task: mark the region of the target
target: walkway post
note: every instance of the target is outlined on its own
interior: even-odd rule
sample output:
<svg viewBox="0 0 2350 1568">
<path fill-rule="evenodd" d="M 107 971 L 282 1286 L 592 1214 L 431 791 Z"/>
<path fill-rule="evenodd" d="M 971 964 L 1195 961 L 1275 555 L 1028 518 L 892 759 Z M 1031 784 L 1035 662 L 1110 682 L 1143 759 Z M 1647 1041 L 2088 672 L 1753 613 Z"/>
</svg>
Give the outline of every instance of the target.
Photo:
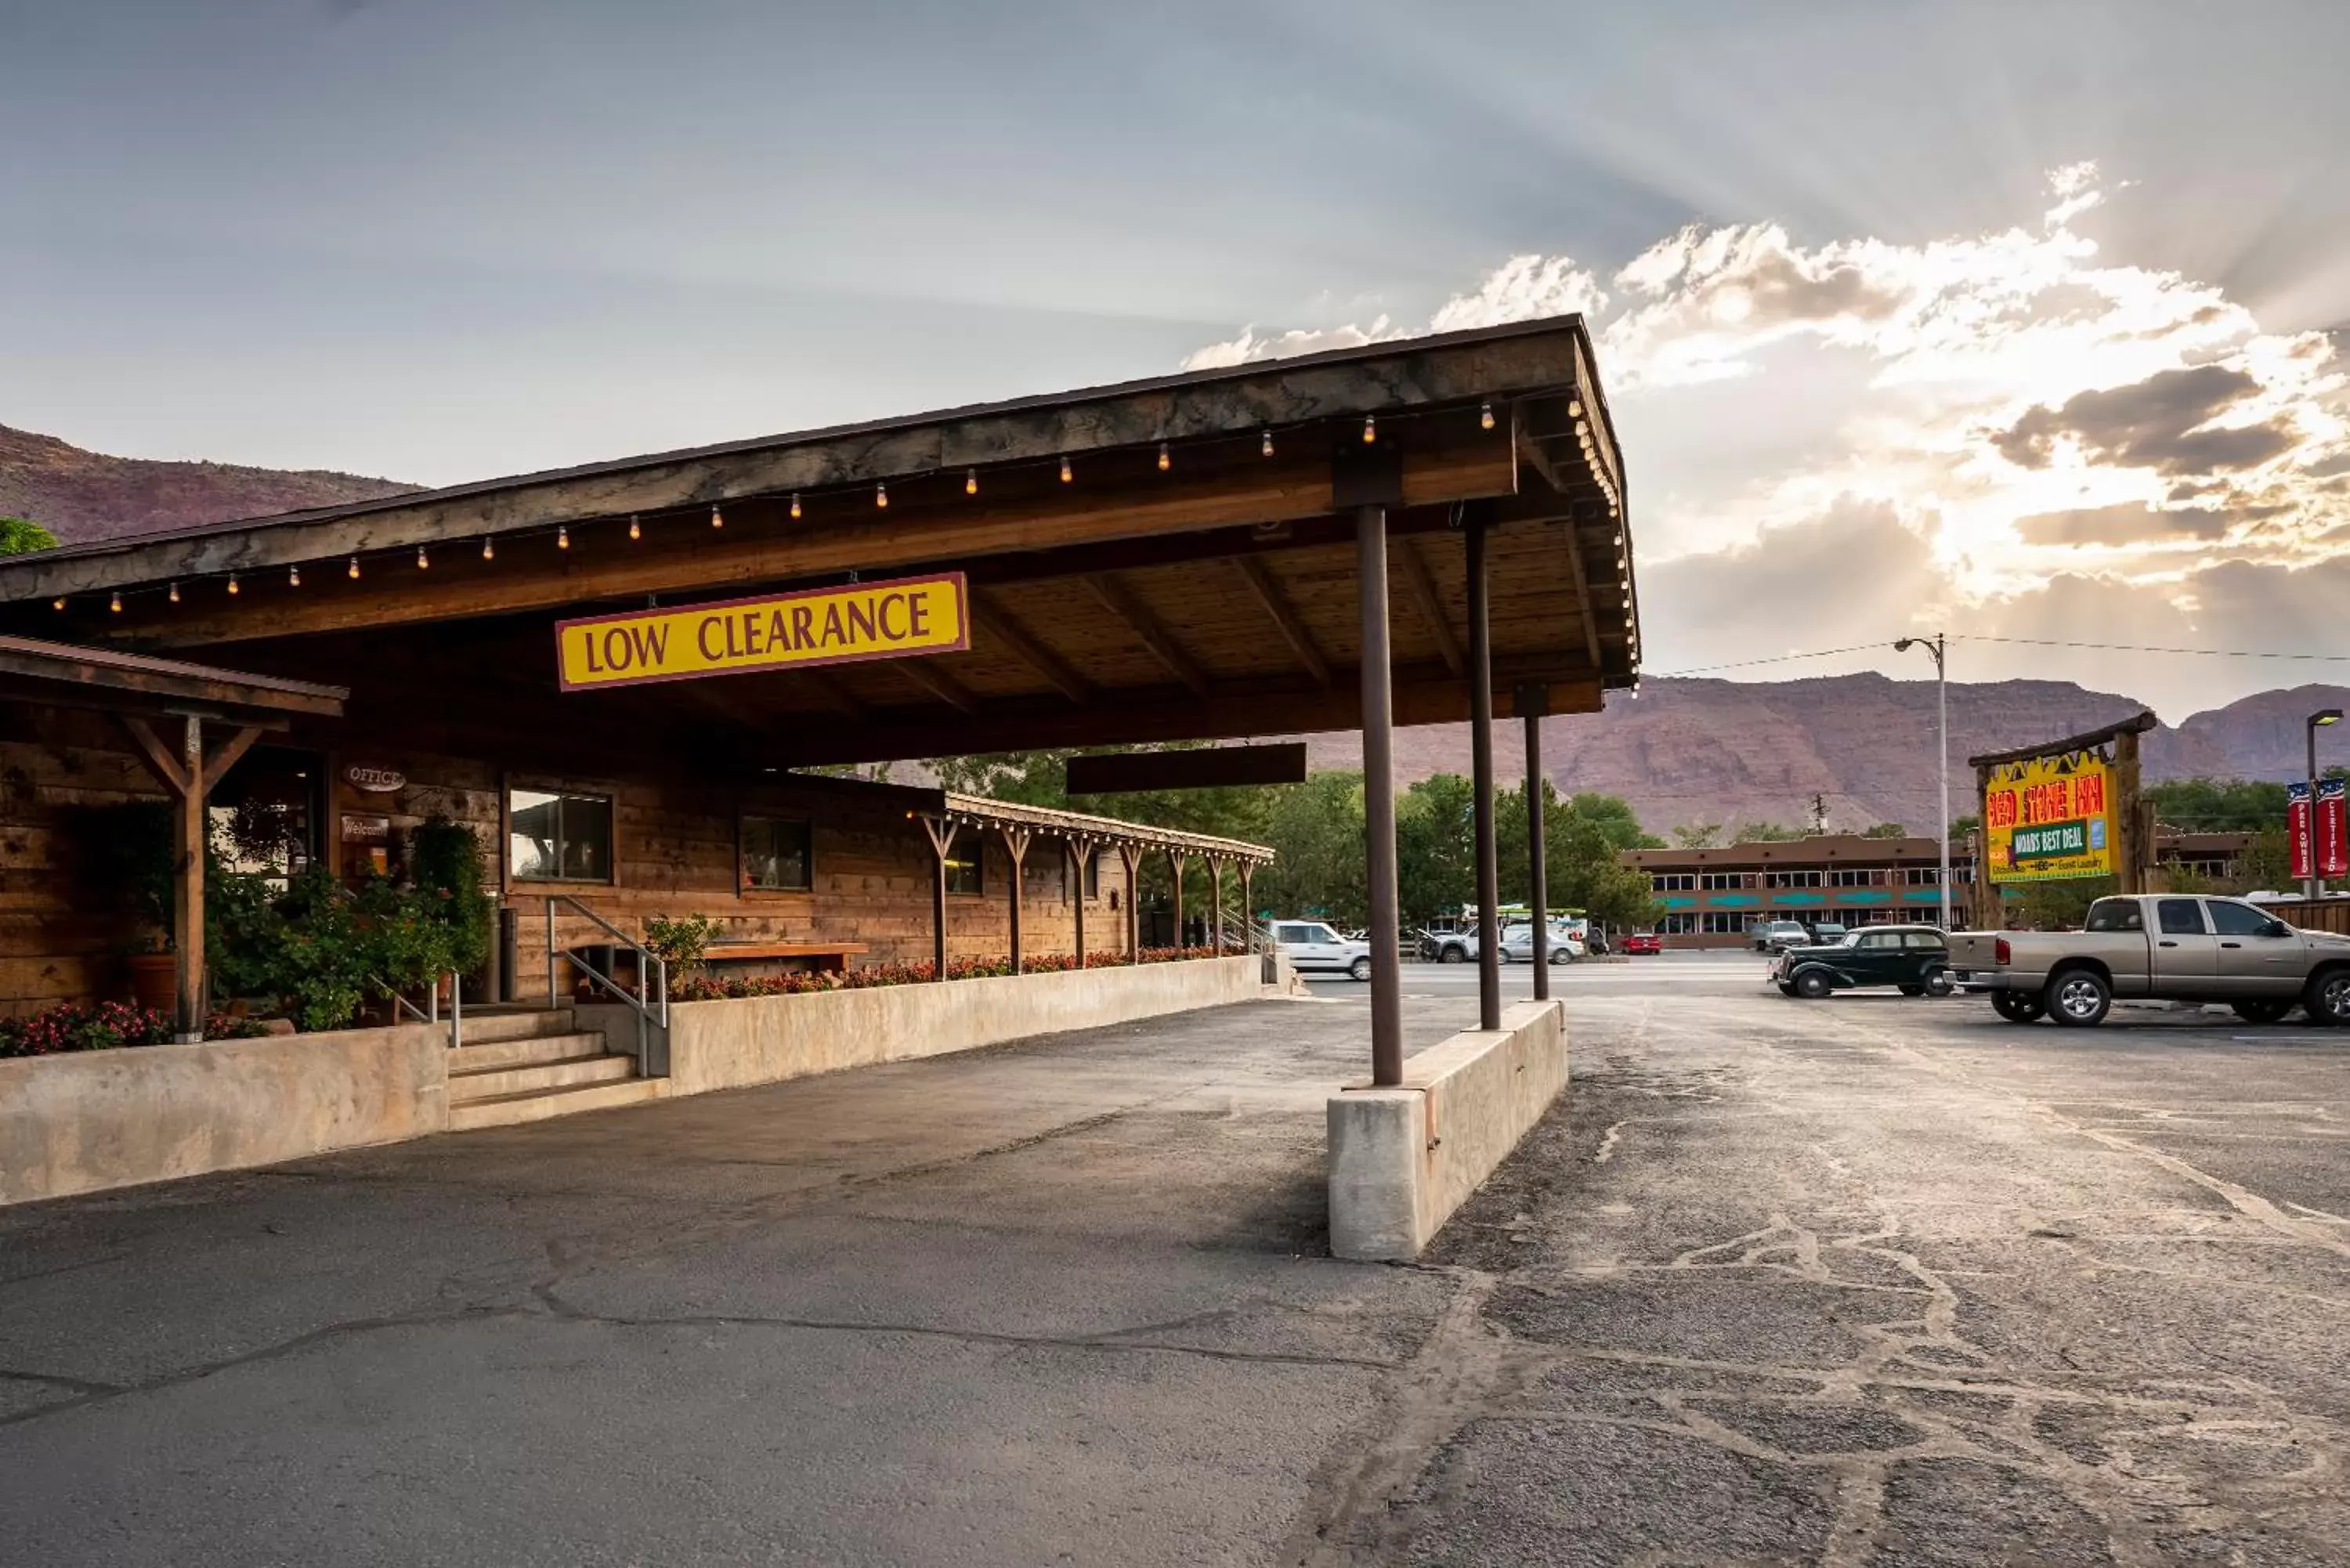
<svg viewBox="0 0 2350 1568">
<path fill-rule="evenodd" d="M 1473 823 L 1479 951 L 1479 1028 L 1489 1033 L 1501 1028 L 1499 899 L 1493 768 L 1492 672 L 1486 525 L 1482 516 L 1472 516 L 1465 524 L 1470 631 L 1469 676 L 1471 682 Z"/>
<path fill-rule="evenodd" d="M 1076 968 L 1081 970 L 1086 967 L 1087 948 L 1086 934 L 1086 905 L 1088 890 L 1087 875 L 1091 860 L 1091 843 L 1080 836 L 1063 840 L 1071 869 Z"/>
<path fill-rule="evenodd" d="M 1399 927 L 1393 764 L 1392 679 L 1385 505 L 1368 504 L 1357 508 L 1357 561 L 1361 626 L 1360 702 L 1365 788 L 1367 871 L 1371 954 L 1370 994 L 1373 1085 L 1398 1086 L 1402 1079 Z"/>
<path fill-rule="evenodd" d="M 1527 803 L 1531 915 L 1534 927 L 1534 954 L 1533 996 L 1537 1001 L 1549 999 L 1550 992 L 1546 858 L 1543 766 L 1541 757 L 1541 724 L 1548 705 L 1547 685 L 1531 683 L 1519 686 L 1513 693 L 1513 706 L 1523 719 L 1526 758 L 1525 786 Z"/>
<path fill-rule="evenodd" d="M 1254 863 L 1244 859 L 1240 862 L 1241 900 L 1243 907 L 1241 913 L 1246 936 L 1246 950 L 1252 953 L 1258 951 L 1257 930 L 1252 888 Z"/>
<path fill-rule="evenodd" d="M 174 834 L 173 941 L 176 959 L 174 1041 L 179 1044 L 202 1043 L 205 1020 L 204 883 L 208 833 L 207 781 L 201 718 L 190 713 L 184 717 L 181 765 L 188 782 L 175 804 Z"/>
<path fill-rule="evenodd" d="M 1219 857 L 1210 856 L 1206 858 L 1211 880 L 1213 915 L 1211 939 L 1216 956 L 1222 957 L 1224 950 L 1223 862 Z"/>
<path fill-rule="evenodd" d="M 932 895 L 934 935 L 933 948 L 934 981 L 945 981 L 948 969 L 947 880 L 947 861 L 957 830 L 956 825 L 945 819 L 924 816 L 921 820 L 934 855 Z"/>
<path fill-rule="evenodd" d="M 1126 879 L 1125 929 L 1128 963 L 1132 966 L 1139 963 L 1139 877 L 1140 852 L 1132 843 L 1122 842 L 1118 846 Z"/>
<path fill-rule="evenodd" d="M 1030 832 L 1026 829 L 1005 826 L 1001 828 L 1009 865 L 1009 956 L 1013 973 L 1016 976 L 1024 972 L 1022 930 L 1024 857 L 1030 845 Z"/>
<path fill-rule="evenodd" d="M 1184 872 L 1188 857 L 1171 847 L 1165 853 L 1170 870 L 1171 901 L 1173 926 L 1171 948 L 1180 952 L 1185 946 L 1183 892 Z"/>
</svg>

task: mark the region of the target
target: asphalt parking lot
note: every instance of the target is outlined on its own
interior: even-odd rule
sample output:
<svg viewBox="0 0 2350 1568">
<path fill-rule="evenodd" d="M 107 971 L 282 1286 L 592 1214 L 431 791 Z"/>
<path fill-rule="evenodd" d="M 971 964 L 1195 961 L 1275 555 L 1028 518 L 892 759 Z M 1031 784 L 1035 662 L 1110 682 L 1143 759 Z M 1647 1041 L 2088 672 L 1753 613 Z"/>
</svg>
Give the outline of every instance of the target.
<svg viewBox="0 0 2350 1568">
<path fill-rule="evenodd" d="M 1318 1182 L 1321 1097 L 1361 1068 L 1363 987 L 867 1072 L 0 1213 L 0 1528 L 7 1560 L 48 1563 L 2350 1563 L 2350 1034 L 2164 1009 L 2123 1009 L 2094 1033 L 2002 1024 L 1978 1001 L 1856 996 L 1799 1003 L 1762 988 L 1760 960 L 1731 953 L 1579 964 L 1555 971 L 1576 1051 L 1570 1096 L 1415 1268 L 1346 1265 L 1326 1256 Z M 1473 1016 L 1474 969 L 1415 965 L 1404 988 L 1416 1046 Z"/>
</svg>

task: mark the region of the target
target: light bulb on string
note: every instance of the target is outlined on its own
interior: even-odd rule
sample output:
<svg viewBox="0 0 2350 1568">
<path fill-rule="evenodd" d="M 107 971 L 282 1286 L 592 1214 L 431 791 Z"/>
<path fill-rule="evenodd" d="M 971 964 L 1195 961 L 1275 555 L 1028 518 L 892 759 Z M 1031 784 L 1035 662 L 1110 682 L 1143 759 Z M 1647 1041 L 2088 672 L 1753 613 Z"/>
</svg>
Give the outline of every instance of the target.
<svg viewBox="0 0 2350 1568">
<path fill-rule="evenodd" d="M 298 565 L 289 566 L 288 587 L 300 587 L 301 580 Z"/>
<path fill-rule="evenodd" d="M 1375 417 L 1367 415 L 1364 423 L 1362 434 L 1362 441 L 1367 444 L 1374 443 L 1377 439 Z"/>
<path fill-rule="evenodd" d="M 430 563 L 426 548 L 423 545 L 420 544 L 416 556 L 416 566 L 419 570 L 429 569 Z"/>
<path fill-rule="evenodd" d="M 875 504 L 878 509 L 886 509 L 889 504 L 885 483 L 877 483 L 875 489 Z"/>
<path fill-rule="evenodd" d="M 791 496 L 789 511 L 790 517 L 795 520 L 800 519 L 803 514 L 803 510 L 801 499 L 797 492 L 794 492 Z"/>
<path fill-rule="evenodd" d="M 1073 483 L 1073 470 L 1070 458 L 1065 454 L 1060 458 L 1059 468 L 1059 477 L 1062 483 Z"/>
<path fill-rule="evenodd" d="M 1482 404 L 1480 418 L 1481 428 L 1489 431 L 1495 428 L 1496 421 L 1492 402 L 1486 401 Z"/>
<path fill-rule="evenodd" d="M 632 541 L 641 540 L 641 528 L 639 519 L 637 514 L 631 514 L 629 519 L 629 536 Z"/>
<path fill-rule="evenodd" d="M 559 549 L 567 550 L 571 547 L 567 529 L 567 524 L 558 526 L 558 537 L 556 543 Z"/>
<path fill-rule="evenodd" d="M 724 523 L 722 511 L 718 505 L 713 504 L 711 510 L 710 526 L 714 530 L 723 529 Z M 636 534 L 632 532 L 631 537 L 637 537 Z M 632 527 L 635 521 L 632 516 Z"/>
<path fill-rule="evenodd" d="M 354 553 L 349 558 L 347 574 L 349 578 L 356 580 L 361 576 L 361 569 L 358 556 Z"/>
<path fill-rule="evenodd" d="M 169 601 L 174 604 L 181 603 L 180 585 L 175 579 L 170 584 L 169 594 Z"/>
<path fill-rule="evenodd" d="M 57 611 L 63 611 L 67 607 L 68 600 L 64 596 L 54 597 L 52 602 L 53 609 Z"/>
<path fill-rule="evenodd" d="M 494 548 L 493 541 L 488 536 L 484 536 L 482 545 L 482 559 L 486 560 L 494 560 Z"/>
<path fill-rule="evenodd" d="M 1159 446 L 1157 459 L 1157 466 L 1161 472 L 1169 472 L 1172 464 L 1169 445 L 1166 441 L 1161 441 Z"/>
<path fill-rule="evenodd" d="M 967 470 L 964 490 L 966 495 L 974 496 L 978 493 L 979 486 L 975 467 Z"/>
<path fill-rule="evenodd" d="M 1262 433 L 1261 445 L 1261 455 L 1265 458 L 1273 458 L 1275 454 L 1274 438 L 1270 429 L 1266 427 Z"/>
<path fill-rule="evenodd" d="M 237 596 L 240 592 L 239 581 L 236 574 L 231 573 L 226 587 L 226 592 L 232 596 Z"/>
<path fill-rule="evenodd" d="M 1584 419 L 1584 409 L 1579 400 L 1570 399 L 1567 411 L 1570 418 L 1578 421 Z"/>
<path fill-rule="evenodd" d="M 120 614 L 122 608 L 121 597 L 119 589 L 111 595 L 109 605 L 110 612 Z"/>
</svg>

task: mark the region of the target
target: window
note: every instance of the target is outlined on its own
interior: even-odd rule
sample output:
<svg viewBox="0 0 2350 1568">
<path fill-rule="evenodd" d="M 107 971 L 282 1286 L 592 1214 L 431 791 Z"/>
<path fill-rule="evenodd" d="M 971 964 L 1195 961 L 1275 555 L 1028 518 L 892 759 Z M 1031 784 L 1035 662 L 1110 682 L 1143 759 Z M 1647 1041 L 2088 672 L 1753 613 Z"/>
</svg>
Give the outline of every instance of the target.
<svg viewBox="0 0 2350 1568">
<path fill-rule="evenodd" d="M 950 894 L 978 895 L 983 892 L 983 847 L 973 836 L 959 834 L 957 843 L 948 850 L 944 857 L 946 889 Z"/>
<path fill-rule="evenodd" d="M 1754 885 L 1752 873 L 1731 872 L 1706 872 L 1699 875 L 1699 888 L 1710 891 L 1738 890 L 1748 888 Z"/>
<path fill-rule="evenodd" d="M 1696 888 L 1696 876 L 1690 873 L 1651 874 L 1652 891 L 1659 893 L 1679 891 L 1693 891 Z"/>
<path fill-rule="evenodd" d="M 1939 867 L 1936 866 L 1906 867 L 1904 871 L 1904 883 L 1910 887 L 1938 887 L 1939 880 Z"/>
<path fill-rule="evenodd" d="M 2272 935 L 2280 922 L 2250 906 L 2231 901 L 2214 899 L 2206 904 L 2213 929 L 2222 937 L 2264 937 Z"/>
<path fill-rule="evenodd" d="M 1278 927 L 1277 940 L 1280 943 L 1292 945 L 1306 943 L 1315 940 L 1312 934 L 1313 928 L 1305 924 L 1285 923 Z"/>
<path fill-rule="evenodd" d="M 1901 933 L 1886 931 L 1859 933 L 1854 937 L 1855 946 L 1873 951 L 1887 950 L 1897 949 L 1902 945 Z"/>
<path fill-rule="evenodd" d="M 1944 950 L 1947 945 L 1941 933 L 1933 931 L 1913 931 L 1903 933 L 1903 945 L 1913 950 Z"/>
<path fill-rule="evenodd" d="M 612 806 L 610 796 L 515 788 L 509 792 L 509 864 L 514 879 L 610 882 L 613 878 Z"/>
<path fill-rule="evenodd" d="M 1864 888 L 1882 884 L 1886 876 L 1882 871 L 1862 868 L 1835 868 L 1827 873 L 1827 886 L 1835 888 Z"/>
<path fill-rule="evenodd" d="M 1690 934 L 1697 929 L 1695 916 L 1685 912 L 1666 914 L 1658 921 L 1657 929 L 1659 935 L 1679 935 Z"/>
<path fill-rule="evenodd" d="M 1746 929 L 1746 916 L 1736 911 L 1707 911 L 1702 914 L 1700 929 L 1710 934 L 1742 934 Z"/>
<path fill-rule="evenodd" d="M 806 820 L 745 815 L 740 821 L 740 859 L 743 887 L 746 889 L 806 891 L 812 888 L 811 827 Z"/>
<path fill-rule="evenodd" d="M 1097 847 L 1082 857 L 1083 888 L 1082 897 L 1087 899 L 1098 899 L 1101 894 L 1100 880 L 1106 851 Z"/>
<path fill-rule="evenodd" d="M 2176 899 L 2167 898 L 2159 901 L 2159 925 L 2162 933 L 2174 935 L 2206 934 L 2200 902 L 2193 899 Z"/>
<path fill-rule="evenodd" d="M 2144 929 L 2140 907 L 2135 900 L 2125 898 L 2100 899 L 2090 907 L 2083 928 L 2087 932 L 2140 931 Z M 2199 925 L 2194 928 L 2199 932 Z"/>
<path fill-rule="evenodd" d="M 1773 888 L 1820 888 L 1823 884 L 1823 873 L 1818 870 L 1789 870 L 1764 873 L 1764 887 Z"/>
</svg>

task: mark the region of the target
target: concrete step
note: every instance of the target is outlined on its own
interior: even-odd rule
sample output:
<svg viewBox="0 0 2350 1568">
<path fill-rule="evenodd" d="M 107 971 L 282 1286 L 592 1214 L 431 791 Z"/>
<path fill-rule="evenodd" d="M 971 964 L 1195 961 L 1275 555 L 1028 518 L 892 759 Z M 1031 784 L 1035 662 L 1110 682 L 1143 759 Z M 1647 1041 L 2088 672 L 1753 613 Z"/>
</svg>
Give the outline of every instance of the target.
<svg viewBox="0 0 2350 1568">
<path fill-rule="evenodd" d="M 571 1009 L 500 1009 L 496 1011 L 466 1011 L 460 1025 L 463 1044 L 468 1045 L 529 1037 L 569 1033 L 577 1026 Z"/>
<path fill-rule="evenodd" d="M 607 1040 L 601 1033 L 575 1031 L 498 1039 L 482 1044 L 470 1043 L 449 1053 L 448 1068 L 451 1076 L 605 1054 Z"/>
<path fill-rule="evenodd" d="M 636 1064 L 633 1057 L 608 1054 L 596 1054 L 452 1074 L 448 1083 L 449 1103 L 452 1106 L 507 1096 L 627 1079 L 635 1076 Z"/>
<path fill-rule="evenodd" d="M 633 1079 L 499 1096 L 450 1106 L 448 1128 L 452 1132 L 521 1124 L 582 1112 L 639 1104 L 666 1096 L 666 1079 Z"/>
</svg>

